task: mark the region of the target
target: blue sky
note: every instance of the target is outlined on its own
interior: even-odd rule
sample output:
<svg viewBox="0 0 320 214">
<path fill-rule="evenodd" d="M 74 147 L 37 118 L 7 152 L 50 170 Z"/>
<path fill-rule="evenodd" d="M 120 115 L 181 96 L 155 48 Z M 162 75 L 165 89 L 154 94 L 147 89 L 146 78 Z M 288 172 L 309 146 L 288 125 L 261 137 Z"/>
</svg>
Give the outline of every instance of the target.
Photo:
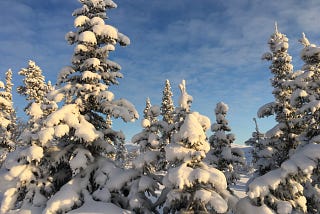
<svg viewBox="0 0 320 214">
<path fill-rule="evenodd" d="M 288 36 L 290 43 L 289 53 L 294 57 L 295 71 L 302 67 L 299 53 L 302 47 L 297 40 L 304 31 L 311 42 L 318 44 L 320 24 L 319 20 L 320 2 L 316 0 L 312 1 L 288 0 L 281 1 L 247 0 L 144 0 L 117 0 L 118 8 L 110 11 L 108 23 L 116 27 L 131 38 L 131 45 L 127 47 L 117 47 L 116 51 L 110 54 L 110 58 L 121 65 L 124 76 L 119 85 L 111 88 L 117 98 L 125 98 L 134 103 L 141 116 L 146 97 L 150 97 L 152 104 L 160 105 L 165 80 L 170 79 L 176 106 L 180 94 L 178 86 L 182 79 L 186 79 L 188 92 L 194 99 L 192 110 L 201 112 L 215 122 L 214 110 L 216 103 L 222 101 L 229 105 L 230 110 L 227 118 L 238 143 L 242 143 L 251 136 L 254 126 L 252 119 L 260 106 L 274 99 L 271 93 L 269 63 L 261 60 L 261 55 L 268 50 L 267 42 L 274 29 L 274 21 L 278 22 L 279 30 Z M 46 79 L 55 83 L 57 75 L 61 68 L 69 64 L 74 47 L 68 45 L 64 38 L 66 32 L 74 30 L 72 12 L 81 5 L 75 0 L 0 0 L 1 11 L 0 18 L 0 79 L 3 80 L 5 71 L 9 68 L 13 69 L 15 86 L 21 85 L 21 79 L 17 74 L 20 69 L 27 66 L 28 59 L 34 60 L 42 69 Z M 133 134 L 141 130 L 140 121 L 126 124 L 115 122 L 115 128 L 122 129 L 129 140 Z M 23 116 L 22 111 L 25 105 L 23 98 L 14 94 L 15 105 L 19 111 L 19 116 Z M 261 130 L 265 131 L 272 127 L 273 119 L 258 119 Z"/>
</svg>

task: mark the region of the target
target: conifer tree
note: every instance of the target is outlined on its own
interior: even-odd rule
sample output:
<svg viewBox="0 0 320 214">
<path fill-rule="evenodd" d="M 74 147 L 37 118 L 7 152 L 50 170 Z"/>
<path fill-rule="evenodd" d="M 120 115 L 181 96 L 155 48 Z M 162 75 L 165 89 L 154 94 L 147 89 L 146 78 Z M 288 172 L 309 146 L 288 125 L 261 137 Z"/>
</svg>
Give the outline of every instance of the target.
<svg viewBox="0 0 320 214">
<path fill-rule="evenodd" d="M 5 83 L 4 83 L 0 81 L 0 166 L 6 157 L 8 152 L 13 151 L 15 147 L 15 139 L 16 117 L 12 99 L 12 72 L 10 68 L 6 73 L 6 79 Z"/>
<path fill-rule="evenodd" d="M 202 162 L 210 148 L 209 144 L 206 137 L 205 132 L 210 126 L 210 119 L 201 115 L 197 112 L 191 112 L 190 107 L 192 97 L 187 93 L 186 89 L 185 80 L 179 86 L 181 91 L 181 95 L 179 103 L 180 105 L 177 111 L 180 116 L 176 122 L 176 132 L 173 137 L 174 141 L 166 146 L 166 156 L 170 166 L 168 172 L 165 176 L 163 182 L 165 189 L 163 190 L 158 202 L 165 199 L 164 209 L 164 213 L 174 213 L 178 212 L 182 213 L 186 212 L 191 213 L 225 213 L 230 209 L 228 202 L 231 196 L 227 189 L 227 183 L 224 174 L 220 171 Z"/>
<path fill-rule="evenodd" d="M 24 76 L 24 80 L 23 78 L 24 85 L 17 88 L 18 93 L 27 97 L 25 98 L 30 101 L 29 105 L 34 102 L 39 103 L 43 102 L 44 96 L 48 93 L 49 89 L 49 88 L 45 81 L 45 77 L 43 76 L 41 68 L 33 61 L 29 60 L 27 68 L 23 68 L 19 71 L 18 75 Z"/>
<path fill-rule="evenodd" d="M 45 81 L 45 77 L 43 76 L 41 68 L 37 66 L 35 62 L 30 60 L 27 68 L 22 68 L 18 74 L 24 77 L 23 81 L 23 85 L 18 87 L 17 90 L 19 94 L 24 95 L 29 102 L 24 110 L 29 117 L 29 119 L 26 127 L 19 138 L 19 142 L 23 144 L 29 144 L 33 141 L 30 137 L 41 129 L 41 118 L 45 117 L 57 109 L 57 104 L 46 97 L 48 93 L 53 90 L 50 80 L 47 84 Z"/>
<path fill-rule="evenodd" d="M 297 152 L 298 152 L 311 144 L 320 144 L 319 118 L 320 114 L 320 99 L 318 83 L 320 80 L 320 56 L 319 58 L 320 51 L 319 47 L 309 42 L 304 33 L 303 32 L 301 40 L 299 40 L 302 44 L 304 48 L 301 52 L 301 58 L 305 63 L 302 68 L 302 71 L 298 73 L 296 80 L 294 82 L 294 90 L 291 100 L 294 106 L 298 109 L 296 113 L 297 118 L 296 122 L 302 130 L 299 138 L 300 142 Z M 310 173 L 309 176 L 304 185 L 304 194 L 307 199 L 307 207 L 308 213 L 318 213 L 320 210 L 320 194 L 319 196 L 320 189 L 319 185 L 320 179 L 319 173 L 320 169 L 319 160 L 316 166 Z M 313 168 L 313 164 L 308 166 Z M 305 155 L 311 155 L 311 150 L 310 153 Z"/>
<path fill-rule="evenodd" d="M 251 153 L 252 157 L 252 163 L 255 169 L 262 165 L 259 161 L 264 159 L 259 159 L 260 151 L 264 150 L 265 148 L 264 144 L 262 144 L 263 139 L 264 141 L 265 136 L 264 134 L 260 132 L 256 118 L 253 118 L 255 125 L 255 132 L 252 133 L 252 137 L 246 141 L 245 140 L 245 144 L 252 147 Z"/>
<path fill-rule="evenodd" d="M 150 198 L 150 195 L 157 197 L 155 191 L 159 189 L 159 185 L 161 182 L 163 176 L 160 175 L 159 171 L 163 169 L 160 150 L 161 148 L 161 139 L 159 135 L 163 128 L 161 123 L 158 119 L 160 112 L 160 108 L 157 106 L 152 106 L 149 97 L 146 101 L 146 106 L 144 110 L 144 119 L 142 120 L 142 124 L 143 130 L 132 138 L 132 143 L 138 144 L 140 153 L 137 158 L 133 160 L 133 166 L 139 173 L 139 177 L 132 181 L 130 188 L 130 192 L 128 196 L 130 201 L 130 208 L 137 213 L 151 213 L 151 211 L 156 212 L 156 211 Z"/>
<path fill-rule="evenodd" d="M 288 53 L 289 44 L 288 43 L 288 38 L 283 34 L 278 31 L 277 25 L 275 25 L 275 31 L 270 37 L 269 42 L 270 52 L 264 54 L 262 58 L 271 61 L 270 71 L 274 75 L 270 82 L 274 88 L 273 93 L 275 100 L 261 107 L 258 112 L 259 118 L 274 115 L 277 123 L 273 128 L 266 132 L 266 138 L 260 141 L 263 145 L 264 150 L 258 151 L 259 159 L 258 174 L 261 175 L 273 169 L 279 168 L 282 162 L 289 158 L 290 152 L 294 150 L 298 143 L 297 139 L 298 133 L 297 127 L 294 126 L 295 114 L 295 110 L 290 102 L 292 91 L 291 83 L 294 78 L 293 69 L 293 65 L 291 64 L 292 58 Z"/>
<path fill-rule="evenodd" d="M 175 129 L 174 124 L 175 115 L 174 110 L 174 105 L 172 97 L 173 95 L 171 88 L 171 85 L 169 80 L 167 79 L 165 83 L 165 86 L 162 93 L 164 95 L 162 96 L 161 111 L 162 119 L 163 123 L 163 127 L 161 131 L 160 149 L 161 165 L 163 170 L 166 170 L 167 166 L 167 162 L 165 156 L 165 146 L 170 143 L 172 134 L 173 133 Z"/>
<path fill-rule="evenodd" d="M 174 114 L 173 116 L 174 110 L 174 106 L 172 98 L 173 94 L 171 90 L 170 80 L 166 80 L 165 87 L 163 91 L 162 103 L 161 108 L 161 114 L 163 117 L 163 121 L 168 122 L 166 123 L 171 124 L 175 121 L 173 120 Z"/>
<path fill-rule="evenodd" d="M 114 161 L 116 146 L 119 142 L 123 142 L 123 133 L 112 129 L 110 122 L 111 118 L 120 118 L 127 122 L 135 120 L 138 115 L 133 105 L 125 99 L 116 100 L 114 94 L 109 90 L 109 86 L 118 83 L 117 79 L 123 75 L 119 72 L 121 66 L 109 59 L 109 52 L 114 50 L 117 43 L 124 46 L 129 44 L 130 40 L 114 27 L 105 23 L 106 11 L 117 6 L 112 0 L 80 0 L 83 6 L 72 13 L 75 17 L 74 25 L 78 29 L 65 35 L 68 42 L 76 45 L 71 65 L 61 70 L 57 81 L 58 87 L 48 95 L 49 99 L 62 104 L 59 108 L 43 118 L 40 131 L 32 136 L 35 142 L 16 157 L 23 160 L 16 166 L 6 165 L 8 172 L 1 178 L 8 178 L 11 183 L 5 193 L 1 206 L 1 212 L 6 213 L 10 210 L 21 210 L 35 208 L 40 210 L 44 213 L 62 213 L 71 210 L 81 213 L 81 207 L 88 204 L 102 204 L 107 205 L 111 203 L 119 207 L 126 208 L 128 205 L 126 184 L 137 174 L 134 170 L 125 170 L 117 167 Z M 30 161 L 34 167 L 30 170 Z"/>
<path fill-rule="evenodd" d="M 269 213 L 273 212 L 282 213 L 319 213 L 320 209 L 319 204 L 320 199 L 319 192 L 319 185 L 320 151 L 318 122 L 316 122 L 319 112 L 319 99 L 317 83 L 319 81 L 320 61 L 320 49 L 315 45 L 310 43 L 303 33 L 303 37 L 300 40 L 304 47 L 301 53 L 301 58 L 305 63 L 301 70 L 294 75 L 295 79 L 290 84 L 293 89 L 290 100 L 291 105 L 296 109 L 293 122 L 295 128 L 301 131 L 298 138 L 299 142 L 298 147 L 290 154 L 289 159 L 283 162 L 280 167 L 271 171 L 253 180 L 249 185 L 248 198 L 242 200 L 238 205 L 239 208 L 246 205 L 260 207 L 264 206 L 265 210 L 260 213 Z M 245 213 L 245 209 L 238 213 Z"/>
<path fill-rule="evenodd" d="M 216 106 L 215 111 L 216 119 L 216 123 L 212 124 L 211 131 L 215 133 L 209 138 L 209 142 L 211 146 L 211 153 L 209 159 L 211 159 L 211 164 L 215 165 L 217 169 L 221 170 L 225 175 L 227 179 L 228 184 L 234 184 L 240 179 L 239 175 L 240 167 L 245 165 L 245 158 L 243 153 L 236 153 L 232 151 L 231 144 L 234 142 L 235 138 L 234 134 L 230 133 L 225 133 L 232 131 L 228 124 L 226 117 L 227 112 L 229 107 L 223 102 L 219 102 Z"/>
</svg>

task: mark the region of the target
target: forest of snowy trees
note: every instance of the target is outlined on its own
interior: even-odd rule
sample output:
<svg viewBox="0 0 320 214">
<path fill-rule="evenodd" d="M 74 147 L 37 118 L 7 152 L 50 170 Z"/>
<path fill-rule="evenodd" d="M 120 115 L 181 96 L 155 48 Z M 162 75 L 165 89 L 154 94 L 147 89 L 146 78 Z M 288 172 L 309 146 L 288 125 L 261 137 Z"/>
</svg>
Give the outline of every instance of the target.
<svg viewBox="0 0 320 214">
<path fill-rule="evenodd" d="M 262 58 L 270 63 L 274 101 L 264 105 L 256 112 L 259 118 L 275 115 L 276 125 L 264 134 L 260 132 L 257 124 L 251 138 L 244 142 L 251 147 L 252 163 L 248 163 L 242 150 L 232 146 L 236 137 L 228 123 L 228 105 L 222 102 L 212 107 L 216 120 L 213 124 L 209 118 L 192 109 L 193 97 L 188 93 L 186 81 L 181 79 L 179 101 L 175 106 L 169 79 L 163 81 L 162 102 L 155 106 L 148 97 L 141 118 L 141 131 L 133 136 L 131 143 L 137 145 L 138 151 L 127 151 L 125 133 L 113 129 L 112 121 L 118 117 L 125 123 L 137 120 L 139 115 L 133 104 L 124 98 L 116 99 L 116 92 L 110 91 L 110 86 L 119 84 L 118 79 L 123 77 L 120 65 L 109 59 L 109 53 L 115 51 L 117 45 L 128 46 L 131 40 L 116 28 L 106 23 L 108 10 L 118 7 L 112 0 L 78 0 L 83 5 L 73 12 L 75 31 L 67 33 L 65 38 L 69 44 L 75 46 L 70 66 L 62 68 L 53 84 L 45 79 L 41 69 L 33 60 L 17 73 L 24 77 L 20 87 L 13 88 L 13 72 L 9 69 L 0 84 L 0 213 L 142 213 L 198 213 L 261 214 L 320 213 L 320 207 L 320 48 L 309 42 L 304 33 L 299 41 L 302 45 L 301 58 L 304 63 L 301 69 L 295 71 L 288 51 L 289 45 L 288 38 L 278 31 L 277 24 L 268 42 L 270 52 L 263 54 Z M 24 111 L 27 116 L 27 122 L 17 118 L 12 93 L 13 89 L 25 97 Z M 240 180 L 240 173 L 253 175 L 248 179 L 246 197 L 240 199 L 231 188 Z"/>
</svg>

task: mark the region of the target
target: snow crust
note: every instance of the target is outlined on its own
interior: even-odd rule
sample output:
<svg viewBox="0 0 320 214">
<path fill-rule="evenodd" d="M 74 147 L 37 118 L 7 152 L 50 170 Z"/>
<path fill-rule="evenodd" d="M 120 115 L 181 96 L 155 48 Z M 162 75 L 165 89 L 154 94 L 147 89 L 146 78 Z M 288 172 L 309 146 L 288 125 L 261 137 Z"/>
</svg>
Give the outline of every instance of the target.
<svg viewBox="0 0 320 214">
<path fill-rule="evenodd" d="M 133 213 L 127 210 L 124 210 L 111 203 L 105 203 L 97 201 L 91 200 L 93 201 L 87 202 L 79 208 L 71 211 L 69 212 L 66 213 L 68 214 L 129 214 Z"/>
<path fill-rule="evenodd" d="M 94 45 L 97 44 L 97 40 L 95 34 L 91 31 L 85 31 L 81 33 L 80 34 L 78 40 L 81 42 Z"/>
<path fill-rule="evenodd" d="M 278 187 L 280 183 L 285 182 L 286 177 L 297 175 L 299 171 L 303 172 L 306 176 L 311 175 L 313 171 L 317 166 L 317 164 L 320 159 L 320 145 L 318 144 L 311 143 L 306 145 L 300 149 L 294 154 L 290 158 L 290 159 L 282 163 L 281 168 L 276 169 L 269 172 L 264 175 L 257 178 L 252 181 L 249 185 L 249 190 L 247 194 L 251 199 L 258 198 L 262 198 L 266 196 L 270 193 L 270 190 L 274 190 Z M 306 210 L 306 199 L 303 195 L 298 198 L 289 205 L 289 203 L 278 201 L 277 209 L 283 213 L 288 213 L 294 206 L 298 205 L 304 210 Z M 297 183 L 292 183 L 295 187 L 296 191 L 302 192 L 304 187 Z"/>
<path fill-rule="evenodd" d="M 268 103 L 259 108 L 258 113 L 257 111 L 257 116 L 260 118 L 266 117 L 274 114 L 276 105 L 275 102 L 271 102 L 269 103 Z"/>
<path fill-rule="evenodd" d="M 29 109 L 29 114 L 35 118 L 36 119 L 38 119 L 42 117 L 43 113 L 42 108 L 41 110 L 41 105 L 38 103 L 34 103 L 36 102 L 32 103 Z"/>
<path fill-rule="evenodd" d="M 82 15 L 77 17 L 76 17 L 74 21 L 74 26 L 77 27 L 81 27 L 83 26 L 91 20 L 86 16 Z"/>
<path fill-rule="evenodd" d="M 175 136 L 175 141 L 177 142 L 181 141 L 183 142 L 187 140 L 190 144 L 190 145 L 198 150 L 202 150 L 206 153 L 210 150 L 210 146 L 208 142 L 206 140 L 206 136 L 203 128 L 199 122 L 198 119 L 199 118 L 197 113 L 192 113 L 187 115 L 184 122 L 179 131 Z M 205 128 L 209 128 L 207 123 L 205 123 Z"/>
<path fill-rule="evenodd" d="M 193 99 L 192 96 L 187 93 L 186 88 L 186 82 L 187 81 L 183 80 L 182 81 L 179 85 L 179 86 L 181 93 L 179 100 L 179 102 L 180 108 L 185 109 L 187 111 L 191 110 L 190 109 L 190 105 Z"/>
<path fill-rule="evenodd" d="M 118 30 L 114 27 L 110 25 L 105 25 L 107 24 L 102 25 L 98 24 L 99 25 L 94 25 L 92 29 L 96 36 L 99 36 L 103 38 L 110 38 L 116 40 L 118 39 Z"/>
<path fill-rule="evenodd" d="M 240 200 L 237 204 L 235 209 L 237 214 L 277 214 L 270 209 L 270 208 L 265 205 L 259 206 L 261 207 L 255 206 L 253 205 L 249 199 L 250 198 L 242 198 L 244 199 L 240 199 Z"/>
<path fill-rule="evenodd" d="M 193 169 L 193 168 L 187 166 L 187 162 L 178 167 L 170 169 L 169 170 L 168 176 L 165 177 L 164 181 L 163 181 L 165 186 L 171 186 L 176 187 L 180 189 L 182 189 L 185 187 L 191 187 L 197 183 L 208 183 L 212 185 L 214 187 L 219 190 L 223 190 L 226 189 L 227 185 L 226 180 L 224 175 L 221 171 L 216 169 L 212 167 L 210 167 L 205 164 L 203 164 L 201 168 L 197 168 Z"/>
</svg>

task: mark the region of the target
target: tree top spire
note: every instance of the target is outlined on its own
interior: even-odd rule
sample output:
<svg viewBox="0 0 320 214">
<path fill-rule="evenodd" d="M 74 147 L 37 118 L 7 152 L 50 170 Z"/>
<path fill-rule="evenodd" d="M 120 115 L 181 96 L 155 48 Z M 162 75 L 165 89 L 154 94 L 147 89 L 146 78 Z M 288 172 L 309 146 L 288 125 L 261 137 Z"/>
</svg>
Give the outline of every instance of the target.
<svg viewBox="0 0 320 214">
<path fill-rule="evenodd" d="M 274 24 L 275 26 L 274 25 L 275 30 L 275 34 L 276 34 L 280 33 L 278 31 L 278 25 L 276 20 Z"/>
<path fill-rule="evenodd" d="M 299 39 L 299 41 L 303 46 L 304 44 L 304 47 L 310 46 L 310 43 L 306 36 L 304 32 L 302 32 L 302 37 L 303 38 Z"/>
</svg>

